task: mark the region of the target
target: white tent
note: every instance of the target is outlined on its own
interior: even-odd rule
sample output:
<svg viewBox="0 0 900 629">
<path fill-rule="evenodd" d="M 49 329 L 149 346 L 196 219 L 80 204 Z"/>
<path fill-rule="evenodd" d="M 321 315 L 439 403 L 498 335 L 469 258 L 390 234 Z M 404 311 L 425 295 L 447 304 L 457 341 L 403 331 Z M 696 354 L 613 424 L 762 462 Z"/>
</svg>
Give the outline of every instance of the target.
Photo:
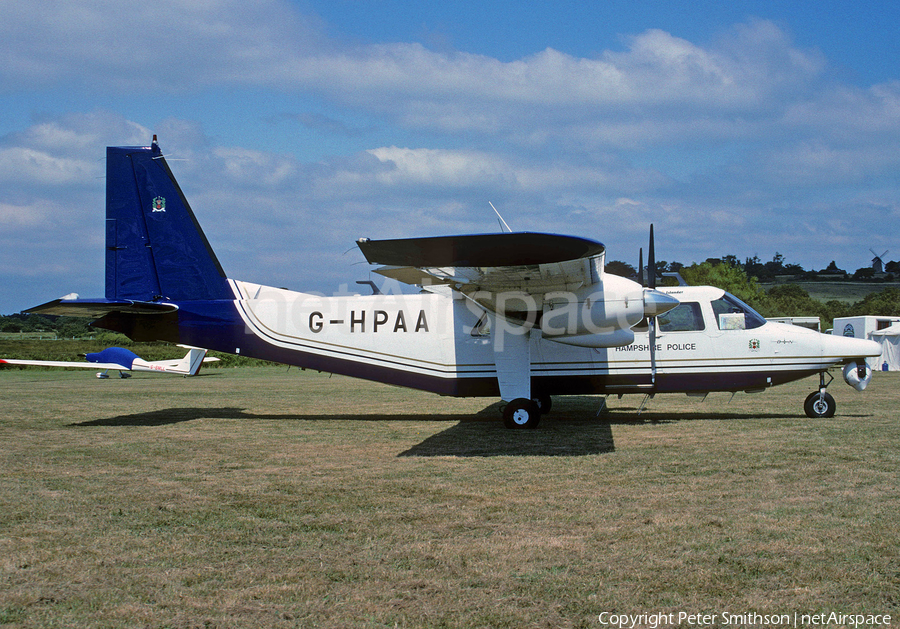
<svg viewBox="0 0 900 629">
<path fill-rule="evenodd" d="M 873 340 L 879 342 L 882 348 L 882 353 L 873 369 L 880 370 L 884 370 L 884 365 L 887 364 L 887 371 L 900 371 L 900 324 L 896 323 L 886 328 L 871 332 L 869 336 Z"/>
</svg>

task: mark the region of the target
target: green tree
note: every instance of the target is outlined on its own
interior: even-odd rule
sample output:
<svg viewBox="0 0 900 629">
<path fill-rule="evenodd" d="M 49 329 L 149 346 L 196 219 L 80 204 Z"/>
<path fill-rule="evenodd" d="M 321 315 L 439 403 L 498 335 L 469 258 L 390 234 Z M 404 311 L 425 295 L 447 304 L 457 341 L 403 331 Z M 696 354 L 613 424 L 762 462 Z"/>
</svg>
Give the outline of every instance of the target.
<svg viewBox="0 0 900 629">
<path fill-rule="evenodd" d="M 633 278 L 637 276 L 637 272 L 634 266 L 624 262 L 616 260 L 612 260 L 605 264 L 605 271 L 622 277 Z"/>
<path fill-rule="evenodd" d="M 849 316 L 877 315 L 880 316 L 900 316 L 900 289 L 894 288 L 888 288 L 881 291 L 867 295 L 865 298 L 851 306 Z"/>
<path fill-rule="evenodd" d="M 785 284 L 771 287 L 767 292 L 768 298 L 767 305 L 769 309 L 765 316 L 776 317 L 807 316 L 815 316 L 821 320 L 830 318 L 825 304 L 812 298 L 806 290 L 796 284 Z"/>
<path fill-rule="evenodd" d="M 8 316 L 3 316 L 0 320 L 0 332 L 13 333 L 21 332 L 23 326 L 23 322 L 16 318 Z"/>
<path fill-rule="evenodd" d="M 825 274 L 841 274 L 846 275 L 846 271 L 837 267 L 836 262 L 832 261 L 824 270 L 820 271 Z"/>
</svg>

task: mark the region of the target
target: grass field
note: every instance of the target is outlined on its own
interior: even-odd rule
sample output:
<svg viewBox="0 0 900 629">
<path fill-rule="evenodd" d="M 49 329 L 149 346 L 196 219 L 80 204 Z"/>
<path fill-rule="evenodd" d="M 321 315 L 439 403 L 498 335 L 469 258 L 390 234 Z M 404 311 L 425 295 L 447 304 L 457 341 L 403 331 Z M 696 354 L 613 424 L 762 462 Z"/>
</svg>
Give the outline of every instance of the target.
<svg viewBox="0 0 900 629">
<path fill-rule="evenodd" d="M 681 626 L 746 626 L 723 614 L 891 614 L 900 625 L 900 428 L 897 421 L 900 374 L 877 373 L 863 395 L 835 381 L 838 418 L 811 420 L 802 415 L 802 401 L 819 380 L 811 379 L 756 395 L 660 396 L 638 417 L 639 396 L 610 400 L 611 412 L 596 419 L 599 397 L 560 398 L 536 431 L 506 431 L 491 400 L 456 400 L 315 373 L 273 368 L 215 370 L 191 380 L 137 374 L 130 380 L 97 381 L 90 372 L 0 370 L 0 462 L 0 627 L 518 627 L 602 627 L 600 613 L 716 613 L 716 622 Z"/>
</svg>

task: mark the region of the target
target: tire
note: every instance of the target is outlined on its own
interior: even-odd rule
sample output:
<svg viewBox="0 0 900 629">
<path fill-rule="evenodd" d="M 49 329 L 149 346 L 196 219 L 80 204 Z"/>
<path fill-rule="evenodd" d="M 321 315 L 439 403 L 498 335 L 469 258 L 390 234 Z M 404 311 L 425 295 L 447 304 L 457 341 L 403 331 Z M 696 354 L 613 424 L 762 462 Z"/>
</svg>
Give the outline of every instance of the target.
<svg viewBox="0 0 900 629">
<path fill-rule="evenodd" d="M 504 424 L 507 428 L 514 429 L 531 429 L 536 428 L 540 420 L 540 412 L 537 405 L 534 401 L 522 398 L 518 398 L 507 404 L 503 412 Z"/>
<path fill-rule="evenodd" d="M 548 395 L 539 395 L 532 400 L 536 405 L 541 416 L 546 415 L 551 412 L 552 404 L 552 398 Z"/>
<path fill-rule="evenodd" d="M 804 409 L 807 416 L 811 418 L 829 418 L 834 416 L 836 408 L 836 403 L 833 397 L 829 393 L 825 392 L 821 399 L 819 392 L 812 392 L 806 399 L 804 405 Z"/>
</svg>

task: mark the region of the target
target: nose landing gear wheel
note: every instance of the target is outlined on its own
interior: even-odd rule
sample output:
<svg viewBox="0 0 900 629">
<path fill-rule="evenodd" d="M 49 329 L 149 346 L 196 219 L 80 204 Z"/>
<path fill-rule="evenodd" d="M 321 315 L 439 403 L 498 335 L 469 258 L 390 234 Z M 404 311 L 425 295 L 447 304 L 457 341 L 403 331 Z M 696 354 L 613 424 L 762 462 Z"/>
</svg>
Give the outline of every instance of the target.
<svg viewBox="0 0 900 629">
<path fill-rule="evenodd" d="M 536 404 L 531 400 L 523 398 L 518 398 L 508 403 L 503 411 L 504 425 L 508 428 L 513 429 L 534 428 L 538 425 L 540 418 L 540 412 Z"/>
<path fill-rule="evenodd" d="M 811 418 L 829 418 L 834 416 L 836 408 L 836 403 L 834 399 L 830 394 L 826 392 L 820 395 L 820 392 L 812 392 L 806 399 L 804 405 L 804 409 L 807 416 Z"/>
</svg>

